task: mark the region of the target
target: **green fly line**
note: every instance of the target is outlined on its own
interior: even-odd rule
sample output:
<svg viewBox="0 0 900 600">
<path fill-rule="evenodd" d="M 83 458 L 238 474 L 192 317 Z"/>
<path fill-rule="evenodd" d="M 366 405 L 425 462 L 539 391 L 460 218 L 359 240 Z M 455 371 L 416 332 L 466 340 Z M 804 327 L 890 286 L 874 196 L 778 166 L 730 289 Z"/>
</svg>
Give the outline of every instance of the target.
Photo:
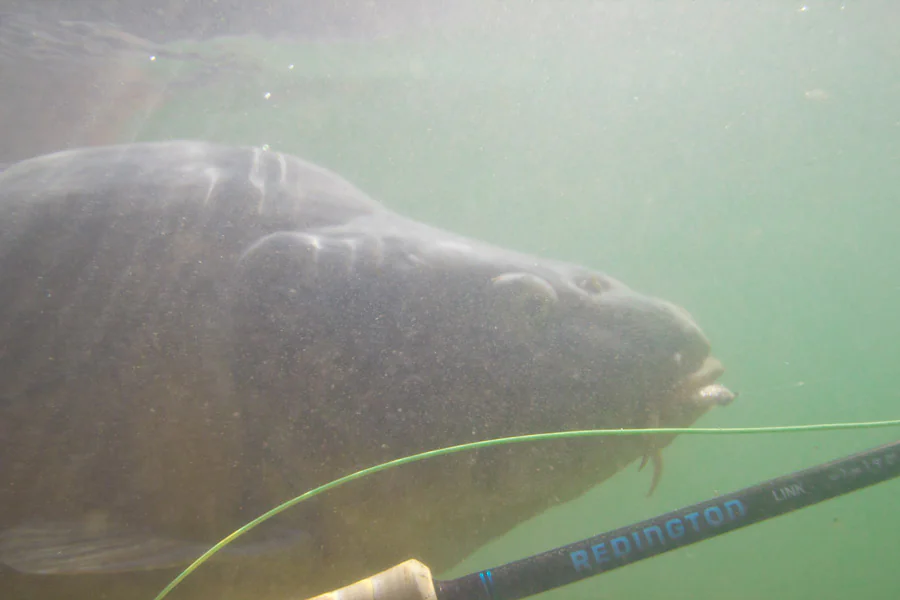
<svg viewBox="0 0 900 600">
<path fill-rule="evenodd" d="M 527 442 L 606 436 L 651 435 L 658 434 L 701 435 L 784 433 L 808 432 L 880 428 L 900 426 L 900 419 L 879 421 L 785 426 L 725 428 L 658 428 L 636 429 L 596 429 L 521 435 L 466 443 L 424 452 L 396 459 L 357 471 L 310 490 L 279 505 L 247 523 L 218 542 L 198 558 L 168 584 L 153 600 L 162 600 L 184 579 L 225 546 L 262 523 L 301 502 L 344 484 L 395 467 L 427 459 L 475 449 Z"/>
</svg>

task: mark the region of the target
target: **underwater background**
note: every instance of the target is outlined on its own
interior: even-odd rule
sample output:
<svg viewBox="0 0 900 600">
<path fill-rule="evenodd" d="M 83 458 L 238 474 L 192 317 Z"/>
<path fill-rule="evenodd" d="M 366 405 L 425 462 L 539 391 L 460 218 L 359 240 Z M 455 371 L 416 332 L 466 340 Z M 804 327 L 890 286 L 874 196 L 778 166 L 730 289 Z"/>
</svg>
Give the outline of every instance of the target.
<svg viewBox="0 0 900 600">
<path fill-rule="evenodd" d="M 733 405 L 711 412 L 697 426 L 730 427 L 868 421 L 900 417 L 900 43 L 900 6 L 893 2 L 497 1 L 336 3 L 306 29 L 240 31 L 229 27 L 175 30 L 160 20 L 160 37 L 117 29 L 117 2 L 101 2 L 89 21 L 74 23 L 59 3 L 53 33 L 34 35 L 44 16 L 13 0 L 0 47 L 2 162 L 78 145 L 177 138 L 258 145 L 302 156 L 336 171 L 394 210 L 437 226 L 510 248 L 601 269 L 638 290 L 684 305 L 701 324 L 727 369 L 723 382 L 741 395 Z M 900 598 L 898 482 L 893 481 L 643 562 L 543 595 L 571 599 Z M 458 576 L 576 540 L 898 438 L 898 429 L 842 432 L 680 437 L 664 452 L 666 472 L 654 496 L 646 498 L 650 475 L 633 466 L 578 500 L 548 511 L 477 552 L 442 577 Z M 247 4 L 232 23 L 270 3 Z"/>
</svg>

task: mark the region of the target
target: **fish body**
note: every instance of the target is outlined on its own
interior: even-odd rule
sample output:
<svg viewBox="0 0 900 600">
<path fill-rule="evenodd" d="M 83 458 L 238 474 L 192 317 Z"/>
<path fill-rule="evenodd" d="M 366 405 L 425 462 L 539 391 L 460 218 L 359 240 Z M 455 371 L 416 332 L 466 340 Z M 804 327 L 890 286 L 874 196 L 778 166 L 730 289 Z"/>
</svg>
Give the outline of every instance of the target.
<svg viewBox="0 0 900 600">
<path fill-rule="evenodd" d="M 723 371 L 701 329 L 681 307 L 638 293 L 602 272 L 514 252 L 444 231 L 396 214 L 331 172 L 295 157 L 260 149 L 180 141 L 79 149 L 43 156 L 13 165 L 0 174 L 0 531 L 0 582 L 10 598 L 149 598 L 203 550 L 238 527 L 287 499 L 353 471 L 420 451 L 490 438 L 560 430 L 690 425 L 711 407 L 734 397 L 715 381 Z M 672 437 L 644 439 L 631 436 L 520 444 L 440 457 L 366 477 L 297 506 L 237 541 L 181 584 L 177 598 L 287 598 L 319 594 L 414 556 L 439 572 L 528 518 L 587 491 L 642 456 L 657 457 Z"/>
</svg>

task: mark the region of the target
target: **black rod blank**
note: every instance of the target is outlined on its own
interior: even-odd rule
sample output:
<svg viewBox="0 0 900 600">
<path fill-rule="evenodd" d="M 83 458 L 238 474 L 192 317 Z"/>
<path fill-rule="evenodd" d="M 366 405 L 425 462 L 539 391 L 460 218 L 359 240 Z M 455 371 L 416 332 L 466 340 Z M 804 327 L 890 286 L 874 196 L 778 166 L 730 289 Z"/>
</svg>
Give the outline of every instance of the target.
<svg viewBox="0 0 900 600">
<path fill-rule="evenodd" d="M 866 451 L 777 478 L 599 535 L 526 558 L 451 580 L 434 582 L 438 600 L 515 600 L 550 590 L 756 523 L 900 476 L 900 440 Z"/>
</svg>

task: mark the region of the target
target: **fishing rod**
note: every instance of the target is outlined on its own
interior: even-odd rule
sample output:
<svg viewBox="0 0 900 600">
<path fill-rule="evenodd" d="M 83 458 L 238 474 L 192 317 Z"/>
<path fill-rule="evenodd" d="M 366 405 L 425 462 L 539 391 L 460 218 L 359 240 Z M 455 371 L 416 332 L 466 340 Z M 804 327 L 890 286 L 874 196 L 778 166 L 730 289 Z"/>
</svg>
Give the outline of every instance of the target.
<svg viewBox="0 0 900 600">
<path fill-rule="evenodd" d="M 434 580 L 428 567 L 417 560 L 409 560 L 383 572 L 340 589 L 316 597 L 309 600 L 516 600 L 557 588 L 803 508 L 900 476 L 900 440 L 745 488 L 529 557 L 447 581 Z"/>
</svg>

